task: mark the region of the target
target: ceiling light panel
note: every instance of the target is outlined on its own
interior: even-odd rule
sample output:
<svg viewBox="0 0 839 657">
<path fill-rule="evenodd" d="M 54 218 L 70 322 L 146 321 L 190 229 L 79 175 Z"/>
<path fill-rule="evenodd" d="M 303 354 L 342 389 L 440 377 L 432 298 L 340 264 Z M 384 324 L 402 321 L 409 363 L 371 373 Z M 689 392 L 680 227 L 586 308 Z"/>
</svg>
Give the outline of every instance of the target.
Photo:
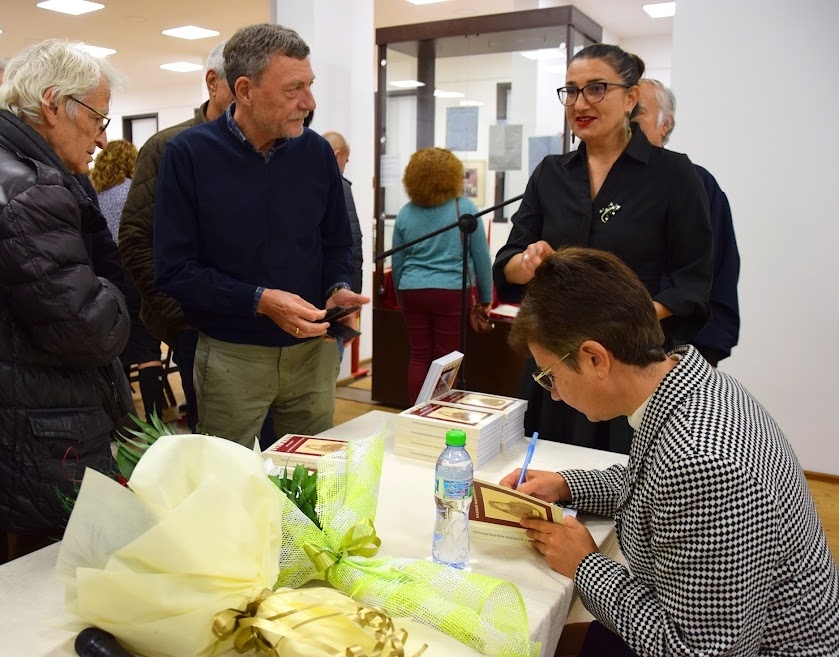
<svg viewBox="0 0 839 657">
<path fill-rule="evenodd" d="M 38 7 L 49 10 L 72 15 L 79 15 L 102 9 L 106 6 L 99 3 L 83 0 L 47 0 L 36 4 Z"/>
<path fill-rule="evenodd" d="M 180 61 L 178 62 L 174 62 L 161 65 L 160 68 L 166 70 L 177 72 L 191 72 L 203 70 L 203 65 Z"/>
<path fill-rule="evenodd" d="M 675 16 L 675 2 L 662 2 L 664 3 L 647 4 L 643 6 L 644 11 L 653 18 L 663 18 Z"/>
<path fill-rule="evenodd" d="M 193 40 L 217 36 L 221 33 L 217 31 L 203 28 L 191 25 L 181 27 L 163 30 L 162 34 L 182 39 Z"/>
</svg>

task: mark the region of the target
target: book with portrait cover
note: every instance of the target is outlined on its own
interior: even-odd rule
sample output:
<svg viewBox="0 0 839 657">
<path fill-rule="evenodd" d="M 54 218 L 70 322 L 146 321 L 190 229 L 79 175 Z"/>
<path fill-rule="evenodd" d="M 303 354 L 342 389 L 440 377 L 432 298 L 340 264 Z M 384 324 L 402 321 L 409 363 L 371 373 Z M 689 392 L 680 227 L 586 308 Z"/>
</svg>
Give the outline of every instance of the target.
<svg viewBox="0 0 839 657">
<path fill-rule="evenodd" d="M 433 361 L 417 398 L 414 402 L 415 406 L 424 403 L 452 389 L 464 357 L 460 351 L 454 351 Z"/>
<path fill-rule="evenodd" d="M 530 540 L 526 535 L 526 530 L 518 523 L 522 517 L 532 517 L 562 524 L 564 515 L 576 515 L 576 510 L 560 507 L 523 493 L 478 479 L 473 480 L 473 497 L 469 513 L 469 530 L 472 538 L 507 544 L 530 544 Z"/>
<path fill-rule="evenodd" d="M 323 455 L 345 449 L 347 441 L 339 439 L 306 435 L 286 434 L 280 438 L 267 449 L 262 452 L 263 457 L 271 459 L 276 465 L 283 467 L 301 464 L 311 468 L 316 468 L 317 460 Z"/>
</svg>

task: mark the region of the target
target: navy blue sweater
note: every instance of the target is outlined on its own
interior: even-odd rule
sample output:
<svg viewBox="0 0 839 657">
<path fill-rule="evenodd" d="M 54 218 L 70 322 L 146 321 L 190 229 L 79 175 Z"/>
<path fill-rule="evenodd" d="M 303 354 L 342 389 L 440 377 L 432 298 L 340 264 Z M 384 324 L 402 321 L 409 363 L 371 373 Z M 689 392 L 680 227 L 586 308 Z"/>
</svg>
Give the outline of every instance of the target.
<svg viewBox="0 0 839 657">
<path fill-rule="evenodd" d="M 351 258 L 352 241 L 341 178 L 332 149 L 323 138 L 306 128 L 299 138 L 284 140 L 268 161 L 248 143 L 241 143 L 228 126 L 226 114 L 218 119 L 181 132 L 166 145 L 157 181 L 154 227 L 155 286 L 181 303 L 188 322 L 211 337 L 229 342 L 271 346 L 286 346 L 300 342 L 264 316 L 254 316 L 255 291 L 260 286 L 294 293 L 323 309 L 327 290 L 337 283 L 351 283 L 353 270 Z"/>
<path fill-rule="evenodd" d="M 703 355 L 714 363 L 729 356 L 732 348 L 738 343 L 740 323 L 738 295 L 737 289 L 740 266 L 740 258 L 736 240 L 730 206 L 726 195 L 711 174 L 701 166 L 694 165 L 707 192 L 710 208 L 711 224 L 714 243 L 714 273 L 709 302 L 711 311 L 709 321 L 691 341 Z"/>
</svg>

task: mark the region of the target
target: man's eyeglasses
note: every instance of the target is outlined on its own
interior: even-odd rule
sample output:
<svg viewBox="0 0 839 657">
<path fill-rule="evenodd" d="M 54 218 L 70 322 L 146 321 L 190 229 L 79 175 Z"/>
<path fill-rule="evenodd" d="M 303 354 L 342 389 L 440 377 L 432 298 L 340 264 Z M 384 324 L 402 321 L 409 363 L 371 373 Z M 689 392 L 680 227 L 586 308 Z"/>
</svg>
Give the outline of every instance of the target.
<svg viewBox="0 0 839 657">
<path fill-rule="evenodd" d="M 108 126 L 111 121 L 109 117 L 72 96 L 67 96 L 72 100 L 76 102 L 100 117 L 103 119 L 103 123 L 99 129 L 99 134 L 104 133 Z"/>
<path fill-rule="evenodd" d="M 557 94 L 560 101 L 564 106 L 571 106 L 575 104 L 581 92 L 587 101 L 591 104 L 595 104 L 601 102 L 604 98 L 607 91 L 608 87 L 630 88 L 630 85 L 620 83 L 598 82 L 592 82 L 580 88 L 572 86 L 561 87 L 557 89 Z"/>
<path fill-rule="evenodd" d="M 561 363 L 570 356 L 572 352 L 569 352 L 564 356 L 546 369 L 532 374 L 533 380 L 546 390 L 550 392 L 554 389 L 554 380 L 552 372 L 553 368 Z"/>
</svg>

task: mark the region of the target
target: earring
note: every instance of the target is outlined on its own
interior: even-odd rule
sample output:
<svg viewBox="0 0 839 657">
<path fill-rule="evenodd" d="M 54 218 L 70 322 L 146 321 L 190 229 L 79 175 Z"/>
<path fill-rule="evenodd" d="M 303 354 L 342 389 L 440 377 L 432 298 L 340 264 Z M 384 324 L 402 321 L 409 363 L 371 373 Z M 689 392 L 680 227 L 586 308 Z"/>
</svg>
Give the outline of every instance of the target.
<svg viewBox="0 0 839 657">
<path fill-rule="evenodd" d="M 571 143 L 572 145 L 576 143 L 576 135 L 572 130 L 571 139 Z"/>
<path fill-rule="evenodd" d="M 630 141 L 632 136 L 631 124 L 630 119 L 630 113 L 626 111 L 625 115 L 626 119 L 626 135 L 627 141 Z"/>
</svg>

